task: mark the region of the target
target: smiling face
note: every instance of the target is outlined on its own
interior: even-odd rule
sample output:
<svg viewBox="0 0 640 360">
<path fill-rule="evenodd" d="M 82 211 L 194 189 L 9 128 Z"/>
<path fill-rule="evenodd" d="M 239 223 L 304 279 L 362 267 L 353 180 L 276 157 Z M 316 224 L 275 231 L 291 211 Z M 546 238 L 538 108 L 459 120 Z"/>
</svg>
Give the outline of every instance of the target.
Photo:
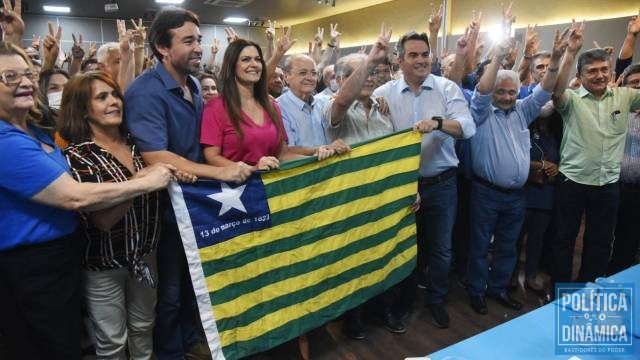
<svg viewBox="0 0 640 360">
<path fill-rule="evenodd" d="M 208 78 L 204 78 L 201 80 L 202 94 L 203 100 L 205 104 L 212 98 L 218 95 L 218 89 L 215 80 L 211 78 L 207 77 Z"/>
<path fill-rule="evenodd" d="M 431 64 L 430 49 L 426 42 L 419 40 L 407 40 L 404 44 L 404 55 L 399 60 L 400 67 L 405 77 L 410 82 L 421 82 L 425 80 L 431 71 Z"/>
<path fill-rule="evenodd" d="M 240 84 L 256 84 L 260 80 L 262 73 L 262 60 L 257 49 L 253 46 L 245 46 L 239 54 L 235 67 L 236 79 Z"/>
<path fill-rule="evenodd" d="M 122 122 L 122 109 L 123 103 L 116 90 L 101 80 L 94 80 L 91 84 L 91 96 L 88 108 L 88 113 L 89 123 L 92 129 L 99 128 L 103 129 L 118 128 Z"/>
<path fill-rule="evenodd" d="M 171 30 L 171 46 L 168 48 L 157 45 L 157 50 L 161 53 L 164 59 L 163 62 L 170 65 L 177 72 L 184 75 L 193 74 L 199 72 L 202 55 L 201 41 L 202 36 L 197 25 L 192 22 L 185 22 L 182 26 Z"/>
<path fill-rule="evenodd" d="M 510 79 L 503 79 L 497 83 L 496 87 L 493 93 L 493 105 L 498 108 L 504 111 L 508 111 L 514 107 L 519 93 L 519 90 L 516 84 Z"/>
<path fill-rule="evenodd" d="M 313 60 L 307 56 L 301 55 L 294 55 L 295 56 L 291 61 L 291 66 L 286 75 L 286 80 L 291 91 L 300 99 L 305 99 L 311 95 L 312 95 L 316 87 L 317 81 L 317 73 L 315 64 Z"/>
<path fill-rule="evenodd" d="M 611 76 L 610 69 L 610 65 L 608 61 L 602 61 L 598 60 L 589 64 L 585 64 L 578 75 L 578 78 L 585 89 L 594 94 L 599 95 L 605 92 Z"/>
<path fill-rule="evenodd" d="M 0 56 L 0 74 L 5 74 L 5 80 L 17 79 L 15 84 L 5 84 L 4 79 L 0 79 L 0 95 L 0 113 L 7 114 L 13 113 L 17 110 L 23 110 L 27 111 L 34 106 L 34 83 L 26 76 L 20 75 L 31 70 L 23 58 L 18 55 L 8 55 L 6 56 Z"/>
</svg>

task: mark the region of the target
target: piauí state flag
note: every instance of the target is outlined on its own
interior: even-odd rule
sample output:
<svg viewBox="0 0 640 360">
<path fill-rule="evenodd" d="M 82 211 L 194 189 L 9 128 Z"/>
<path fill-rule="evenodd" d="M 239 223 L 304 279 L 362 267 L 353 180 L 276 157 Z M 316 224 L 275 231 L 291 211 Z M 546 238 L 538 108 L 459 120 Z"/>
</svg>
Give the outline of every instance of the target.
<svg viewBox="0 0 640 360">
<path fill-rule="evenodd" d="M 321 161 L 311 158 L 284 163 L 278 171 L 255 174 L 245 183 L 240 185 L 202 179 L 194 184 L 171 184 L 170 195 L 183 243 L 206 337 L 214 359 L 236 359 L 269 349 L 322 325 L 379 294 L 407 276 L 415 268 L 416 250 L 415 218 L 409 208 L 416 198 L 421 136 L 415 132 L 405 131 L 356 145 L 350 153 Z"/>
</svg>

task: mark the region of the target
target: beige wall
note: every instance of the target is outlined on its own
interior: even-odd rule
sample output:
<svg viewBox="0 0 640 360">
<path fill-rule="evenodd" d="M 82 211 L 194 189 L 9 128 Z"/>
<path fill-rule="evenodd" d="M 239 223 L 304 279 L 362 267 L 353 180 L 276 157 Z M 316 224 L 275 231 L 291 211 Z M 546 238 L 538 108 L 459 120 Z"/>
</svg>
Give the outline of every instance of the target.
<svg viewBox="0 0 640 360">
<path fill-rule="evenodd" d="M 313 38 L 318 26 L 325 26 L 325 44 L 328 39 L 329 23 L 339 23 L 338 29 L 344 34 L 341 38 L 341 47 L 349 47 L 370 44 L 376 39 L 382 21 L 393 28 L 393 39 L 410 30 L 426 31 L 426 20 L 430 13 L 429 0 L 394 0 L 394 1 L 357 10 L 293 26 L 293 37 L 298 40 L 293 49 L 294 53 L 308 50 L 308 41 Z M 569 22 L 572 16 L 591 20 L 630 16 L 637 13 L 640 1 L 632 0 L 514 0 L 514 10 L 517 17 L 516 28 L 526 27 L 527 23 L 545 25 Z M 462 32 L 470 19 L 472 9 L 483 12 L 483 27 L 486 29 L 499 22 L 500 16 L 499 0 L 450 0 L 449 34 L 458 34 Z"/>
</svg>

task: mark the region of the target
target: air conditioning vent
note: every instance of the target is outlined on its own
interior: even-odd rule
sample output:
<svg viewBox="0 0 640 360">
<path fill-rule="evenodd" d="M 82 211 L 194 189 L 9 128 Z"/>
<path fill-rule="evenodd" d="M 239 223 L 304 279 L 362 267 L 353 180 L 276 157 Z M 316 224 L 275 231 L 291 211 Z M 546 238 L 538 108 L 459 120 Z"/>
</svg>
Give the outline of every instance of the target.
<svg viewBox="0 0 640 360">
<path fill-rule="evenodd" d="M 224 7 L 235 8 L 239 8 L 247 5 L 253 2 L 255 0 L 204 0 L 204 4 L 206 5 Z"/>
</svg>

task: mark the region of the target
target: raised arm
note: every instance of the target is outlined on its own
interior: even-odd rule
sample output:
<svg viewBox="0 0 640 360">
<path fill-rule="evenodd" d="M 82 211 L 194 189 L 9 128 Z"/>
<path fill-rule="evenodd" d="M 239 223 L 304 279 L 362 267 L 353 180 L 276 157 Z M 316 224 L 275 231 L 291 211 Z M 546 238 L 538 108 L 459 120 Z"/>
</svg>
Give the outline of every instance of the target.
<svg viewBox="0 0 640 360">
<path fill-rule="evenodd" d="M 339 41 L 339 36 L 342 34 L 336 30 L 338 25 L 337 23 L 335 24 L 330 24 L 330 40 L 327 48 L 323 53 L 318 63 L 317 70 L 319 74 L 322 74 L 325 67 L 331 64 L 334 52 L 338 45 Z"/>
<path fill-rule="evenodd" d="M 573 65 L 575 61 L 577 54 L 581 48 L 583 43 L 583 35 L 585 27 L 585 22 L 583 21 L 580 26 L 576 25 L 575 20 L 572 20 L 572 25 L 568 33 L 568 44 L 566 48 L 560 68 L 553 96 L 554 105 L 557 109 L 561 109 L 565 107 L 568 96 L 565 92 L 573 69 Z"/>
<path fill-rule="evenodd" d="M 267 40 L 267 48 L 265 56 L 266 56 L 266 59 L 270 59 L 273 55 L 275 53 L 275 49 L 276 21 L 274 21 L 268 20 L 268 26 L 266 30 L 265 29 L 265 33 Z"/>
<path fill-rule="evenodd" d="M 466 61 L 464 67 L 464 75 L 468 74 L 474 71 L 476 65 L 479 61 L 482 54 L 483 45 L 478 43 L 478 40 L 482 15 L 482 12 L 476 12 L 474 9 L 472 12 L 472 20 L 469 26 L 469 36 L 467 40 L 467 44 L 468 50 Z"/>
<path fill-rule="evenodd" d="M 48 21 L 48 33 L 43 42 L 43 54 L 44 58 L 42 67 L 41 71 L 43 72 L 54 68 L 57 60 L 60 49 L 60 41 L 62 34 L 62 27 L 57 24 L 57 29 L 54 36 L 53 25 Z"/>
<path fill-rule="evenodd" d="M 134 27 L 133 35 L 134 49 L 134 76 L 137 76 L 142 73 L 144 64 L 146 34 L 147 28 L 143 25 L 141 17 L 137 24 L 132 18 L 131 21 Z"/>
<path fill-rule="evenodd" d="M 353 102 L 355 101 L 361 90 L 370 72 L 374 70 L 376 66 L 386 58 L 388 52 L 392 29 L 386 29 L 383 22 L 381 28 L 379 38 L 373 46 L 365 61 L 357 67 L 344 83 L 338 92 L 336 97 L 332 104 L 331 113 L 331 125 L 337 126 L 340 122 Z"/>
<path fill-rule="evenodd" d="M 525 82 L 530 76 L 531 70 L 530 72 L 531 61 L 533 57 L 538 51 L 539 46 L 540 42 L 538 35 L 536 31 L 537 24 L 531 27 L 528 23 L 525 38 L 525 43 L 523 55 L 518 68 L 519 77 L 521 82 Z"/>
<path fill-rule="evenodd" d="M 464 35 L 457 40 L 455 58 L 453 65 L 449 73 L 449 80 L 454 82 L 460 86 L 462 84 L 462 80 L 465 74 L 465 68 L 467 60 L 469 56 L 469 43 L 470 31 L 469 27 L 467 27 Z"/>
<path fill-rule="evenodd" d="M 208 60 L 207 59 L 206 66 L 207 70 L 211 71 L 212 73 L 214 70 L 215 64 L 215 60 L 218 52 L 219 52 L 220 41 L 219 40 L 214 38 L 213 41 L 211 48 L 211 55 Z"/>
<path fill-rule="evenodd" d="M 567 37 L 569 29 L 566 29 L 561 36 L 559 30 L 555 30 L 555 35 L 551 57 L 549 65 L 540 85 L 545 91 L 550 92 L 554 91 L 558 78 L 558 74 L 560 63 L 560 61 L 568 46 Z"/>
<path fill-rule="evenodd" d="M 296 39 L 292 40 L 290 38 L 291 30 L 291 26 L 286 28 L 282 28 L 282 35 L 278 42 L 275 53 L 272 57 L 268 59 L 267 64 L 267 78 L 268 78 L 275 73 L 275 70 L 278 64 L 289 49 L 294 45 L 297 40 Z"/>
<path fill-rule="evenodd" d="M 13 43 L 21 48 L 23 47 L 22 42 L 25 28 L 25 24 L 21 16 L 21 0 L 15 0 L 15 7 L 12 6 L 10 0 L 3 0 L 3 8 L 0 14 L 0 27 L 2 30 L 3 40 L 9 42 Z"/>
<path fill-rule="evenodd" d="M 122 90 L 124 92 L 135 77 L 135 66 L 133 50 L 132 51 L 130 42 L 133 36 L 133 30 L 126 30 L 125 20 L 116 20 L 119 36 L 120 60 L 120 68 L 118 76 L 119 77 L 118 82 Z"/>
<path fill-rule="evenodd" d="M 493 56 L 490 63 L 486 66 L 483 74 L 478 83 L 477 90 L 480 94 L 485 95 L 491 94 L 494 89 L 498 70 L 500 69 L 500 65 L 505 58 L 510 54 L 510 50 L 511 42 L 509 38 L 505 38 L 496 45 L 493 50 Z"/>
<path fill-rule="evenodd" d="M 633 57 L 634 52 L 635 42 L 636 42 L 638 33 L 640 33 L 640 14 L 632 17 L 628 24 L 627 33 L 624 41 L 619 53 L 618 58 L 621 60 L 625 60 Z"/>
<path fill-rule="evenodd" d="M 72 57 L 71 61 L 69 65 L 69 75 L 72 76 L 80 71 L 81 66 L 84 56 L 83 41 L 83 37 L 81 33 L 77 38 L 75 34 L 72 34 L 73 44 L 71 51 Z"/>
<path fill-rule="evenodd" d="M 443 4 L 440 5 L 437 12 L 434 6 L 433 1 L 431 4 L 431 14 L 428 20 L 429 38 L 430 51 L 434 58 L 438 56 L 438 34 L 442 24 L 442 20 Z"/>
</svg>

